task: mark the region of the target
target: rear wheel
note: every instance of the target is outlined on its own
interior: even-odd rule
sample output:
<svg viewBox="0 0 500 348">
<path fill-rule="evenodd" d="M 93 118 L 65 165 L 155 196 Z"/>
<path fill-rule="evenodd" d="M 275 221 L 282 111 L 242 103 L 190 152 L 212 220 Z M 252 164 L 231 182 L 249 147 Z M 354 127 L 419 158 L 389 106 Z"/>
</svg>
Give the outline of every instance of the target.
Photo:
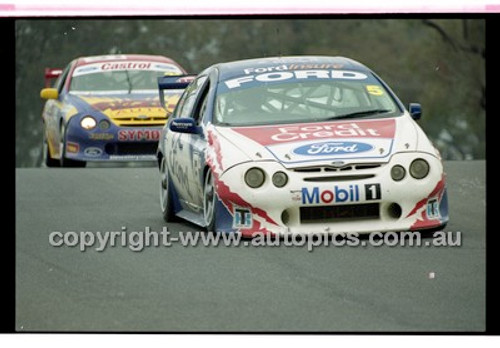
<svg viewBox="0 0 500 348">
<path fill-rule="evenodd" d="M 160 165 L 160 201 L 162 212 L 163 217 L 166 222 L 172 222 L 176 220 L 175 211 L 174 213 L 171 187 L 165 158 L 162 157 Z"/>
<path fill-rule="evenodd" d="M 66 128 L 64 124 L 61 124 L 60 131 L 60 140 L 59 144 L 60 154 L 60 166 L 63 167 L 83 167 L 87 166 L 85 161 L 81 161 L 69 159 L 65 157 L 66 153 Z"/>
<path fill-rule="evenodd" d="M 215 232 L 215 228 L 216 226 L 215 222 L 216 218 L 216 199 L 215 188 L 212 171 L 208 170 L 205 176 L 203 192 L 203 209 L 205 226 L 207 231 L 211 232 Z"/>
</svg>

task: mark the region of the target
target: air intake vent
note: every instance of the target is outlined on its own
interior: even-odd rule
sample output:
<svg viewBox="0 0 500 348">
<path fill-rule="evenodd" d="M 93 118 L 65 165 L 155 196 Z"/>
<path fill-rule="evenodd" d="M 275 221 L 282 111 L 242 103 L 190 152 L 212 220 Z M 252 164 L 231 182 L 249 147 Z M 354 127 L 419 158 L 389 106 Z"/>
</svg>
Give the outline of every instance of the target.
<svg viewBox="0 0 500 348">
<path fill-rule="evenodd" d="M 105 152 L 110 155 L 154 155 L 158 147 L 158 142 L 129 143 L 123 142 L 125 143 L 110 143 L 106 144 L 105 148 Z"/>
<path fill-rule="evenodd" d="M 345 172 L 355 170 L 363 170 L 374 169 L 378 168 L 382 166 L 382 164 L 367 163 L 365 164 L 355 164 L 349 165 L 339 168 L 328 166 L 320 166 L 312 167 L 298 168 L 292 169 L 296 172 L 301 173 L 324 172 Z"/>
<path fill-rule="evenodd" d="M 309 182 L 324 182 L 345 181 L 350 181 L 367 179 L 375 177 L 375 175 L 371 174 L 367 174 L 365 175 L 342 175 L 336 176 L 314 177 L 308 177 L 303 179 L 304 181 Z"/>
<path fill-rule="evenodd" d="M 293 170 L 296 172 L 303 173 L 320 172 L 322 171 L 322 168 L 320 167 L 314 167 L 312 168 L 298 168 Z"/>
<path fill-rule="evenodd" d="M 380 215 L 379 210 L 379 203 L 371 203 L 369 204 L 341 205 L 331 206 L 303 207 L 300 208 L 300 215 L 301 223 L 324 223 L 343 222 L 353 220 L 378 219 Z"/>
</svg>

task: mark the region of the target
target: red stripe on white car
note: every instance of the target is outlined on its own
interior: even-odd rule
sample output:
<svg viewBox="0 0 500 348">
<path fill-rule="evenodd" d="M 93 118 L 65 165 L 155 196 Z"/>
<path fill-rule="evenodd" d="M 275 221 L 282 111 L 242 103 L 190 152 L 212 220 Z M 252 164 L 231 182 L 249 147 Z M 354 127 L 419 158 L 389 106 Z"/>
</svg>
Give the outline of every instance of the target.
<svg viewBox="0 0 500 348">
<path fill-rule="evenodd" d="M 386 138 L 393 139 L 395 134 L 396 125 L 394 119 L 385 119 L 381 120 L 375 120 L 343 122 L 335 121 L 330 122 L 293 124 L 277 126 L 235 127 L 232 130 L 246 137 L 251 139 L 264 146 L 303 141 L 309 140 L 359 138 Z"/>
</svg>

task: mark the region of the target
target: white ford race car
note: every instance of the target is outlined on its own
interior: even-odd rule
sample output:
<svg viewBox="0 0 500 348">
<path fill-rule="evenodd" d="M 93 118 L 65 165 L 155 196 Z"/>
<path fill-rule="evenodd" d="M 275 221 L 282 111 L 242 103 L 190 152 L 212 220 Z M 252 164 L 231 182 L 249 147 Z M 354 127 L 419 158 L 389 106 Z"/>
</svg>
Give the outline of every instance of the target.
<svg viewBox="0 0 500 348">
<path fill-rule="evenodd" d="M 360 63 L 341 57 L 304 57 L 255 59 L 218 64 L 206 69 L 188 85 L 162 133 L 157 154 L 160 173 L 160 198 L 163 215 L 167 222 L 180 217 L 213 231 L 229 233 L 234 232 L 249 236 L 259 233 L 286 234 L 360 233 L 392 231 L 443 229 L 448 221 L 448 209 L 445 176 L 439 152 L 433 146 L 415 120 L 421 117 L 420 104 L 410 104 L 408 111 L 386 84 L 372 71 Z M 166 78 L 159 81 L 160 94 L 167 88 L 180 88 Z"/>
</svg>

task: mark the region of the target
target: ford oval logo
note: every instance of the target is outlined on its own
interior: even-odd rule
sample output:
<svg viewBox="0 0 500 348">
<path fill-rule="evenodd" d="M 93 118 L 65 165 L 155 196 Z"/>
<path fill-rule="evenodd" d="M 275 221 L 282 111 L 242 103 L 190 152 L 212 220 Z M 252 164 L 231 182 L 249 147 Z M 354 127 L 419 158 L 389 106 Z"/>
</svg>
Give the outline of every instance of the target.
<svg viewBox="0 0 500 348">
<path fill-rule="evenodd" d="M 307 156 L 316 156 L 335 155 L 350 154 L 364 152 L 368 151 L 373 149 L 373 146 L 369 144 L 357 142 L 341 142 L 327 141 L 329 142 L 324 142 L 305 145 L 297 148 L 292 151 L 296 154 Z"/>
<path fill-rule="evenodd" d="M 100 148 L 94 147 L 89 147 L 84 150 L 85 155 L 86 155 L 90 157 L 97 157 L 101 155 L 102 154 L 102 150 Z"/>
</svg>

